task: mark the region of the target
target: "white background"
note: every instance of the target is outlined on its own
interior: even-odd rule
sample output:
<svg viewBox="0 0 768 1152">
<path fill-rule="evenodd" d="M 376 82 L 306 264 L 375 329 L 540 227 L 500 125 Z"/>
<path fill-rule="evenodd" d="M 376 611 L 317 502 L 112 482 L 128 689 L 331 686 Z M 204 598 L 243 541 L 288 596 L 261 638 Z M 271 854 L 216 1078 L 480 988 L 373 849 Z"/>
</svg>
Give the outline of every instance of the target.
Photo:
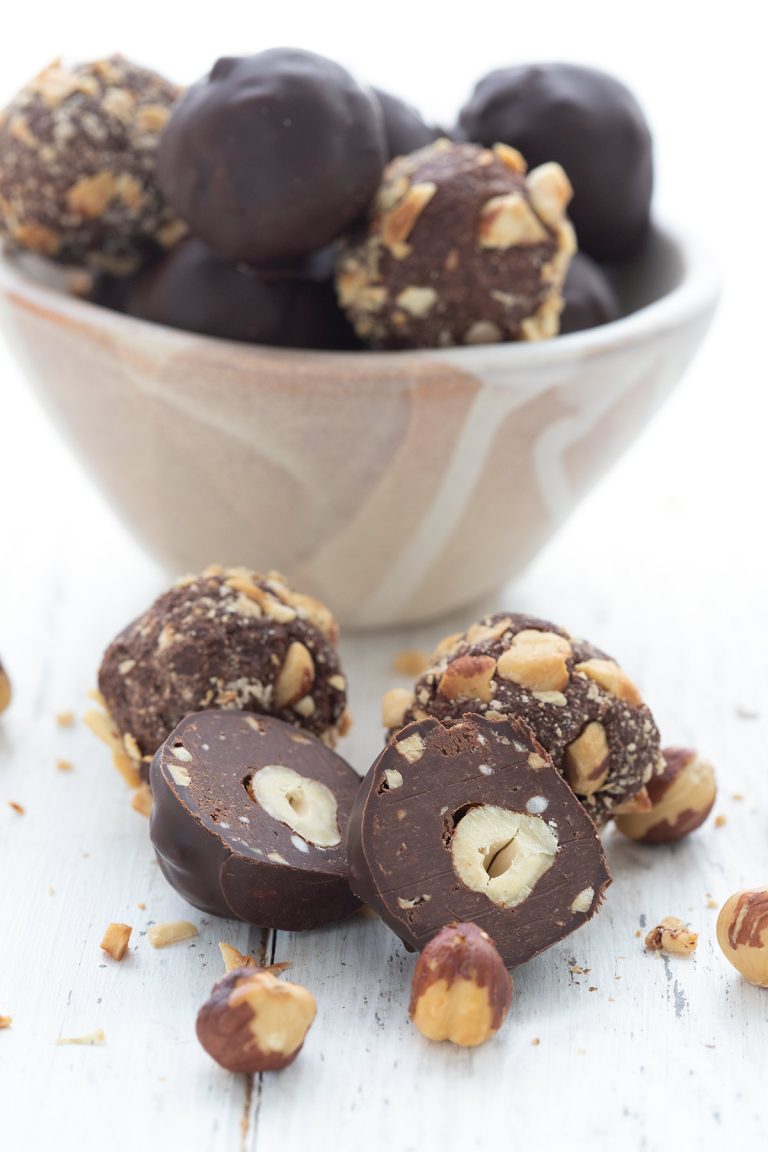
<svg viewBox="0 0 768 1152">
<path fill-rule="evenodd" d="M 220 937 L 257 952 L 261 934 L 204 922 L 169 890 L 153 866 L 143 824 L 87 731 L 56 729 L 54 711 L 81 707 L 105 642 L 162 588 L 165 578 L 127 538 L 52 431 L 0 342 L 0 650 L 17 687 L 14 709 L 0 724 L 0 1012 L 14 1015 L 14 1028 L 0 1034 L 0 1106 L 3 1148 L 184 1147 L 198 1149 L 417 1148 L 551 1145 L 567 1132 L 571 1147 L 723 1148 L 764 1139 L 764 1081 L 768 1058 L 768 994 L 744 986 L 713 946 L 714 913 L 706 901 L 768 879 L 767 709 L 768 563 L 766 556 L 766 202 L 768 195 L 764 42 L 752 20 L 759 5 L 570 3 L 526 4 L 189 4 L 136 2 L 118 7 L 74 1 L 16 8 L 6 16 L 0 50 L 0 97 L 5 98 L 52 57 L 88 58 L 118 49 L 186 83 L 207 69 L 215 56 L 289 43 L 333 55 L 368 79 L 420 104 L 427 115 L 449 122 L 478 75 L 505 62 L 561 58 L 613 69 L 635 89 L 647 109 L 657 140 L 659 212 L 706 236 L 722 265 L 726 291 L 707 345 L 668 406 L 506 598 L 506 604 L 558 620 L 616 654 L 640 682 L 670 743 L 697 743 L 718 764 L 725 828 L 709 826 L 687 845 L 651 853 L 607 837 L 616 880 L 607 907 L 587 929 L 516 974 L 516 997 L 509 1023 L 494 1044 L 472 1055 L 428 1046 L 408 1027 L 406 1011 L 410 965 L 383 926 L 367 920 L 305 940 L 280 935 L 276 951 L 317 994 L 321 1013 L 301 1058 L 289 1072 L 249 1087 L 212 1067 L 192 1039 L 193 1014 L 220 970 L 215 945 Z M 378 749 L 377 702 L 394 650 L 435 640 L 441 628 L 420 635 L 346 639 L 357 727 L 346 751 L 362 771 Z M 640 924 L 672 912 L 689 919 L 702 935 L 695 960 L 662 962 L 642 954 Z M 152 919 L 194 918 L 202 934 L 192 946 L 153 954 L 142 934 Z M 126 920 L 136 926 L 131 957 L 121 966 L 103 966 L 97 943 L 108 920 Z M 56 1048 L 53 1040 L 102 1026 L 108 1038 L 103 1048 Z M 71 775 L 54 770 L 57 756 L 74 760 Z M 26 805 L 23 818 L 6 807 L 9 799 Z"/>
</svg>

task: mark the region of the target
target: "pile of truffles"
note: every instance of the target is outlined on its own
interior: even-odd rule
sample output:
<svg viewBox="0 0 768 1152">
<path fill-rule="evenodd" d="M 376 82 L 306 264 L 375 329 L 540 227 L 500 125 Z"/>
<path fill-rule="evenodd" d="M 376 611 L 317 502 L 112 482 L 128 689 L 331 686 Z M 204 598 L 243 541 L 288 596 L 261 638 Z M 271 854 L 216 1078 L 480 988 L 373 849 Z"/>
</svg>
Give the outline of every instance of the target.
<svg viewBox="0 0 768 1152">
<path fill-rule="evenodd" d="M 704 823 L 717 795 L 713 768 L 692 749 L 661 748 L 658 730 L 636 687 L 618 664 L 599 649 L 544 620 L 509 613 L 492 615 L 443 640 L 411 690 L 395 689 L 383 698 L 384 748 L 363 779 L 332 747 L 349 723 L 334 617 L 322 603 L 289 587 L 279 574 L 213 567 L 179 581 L 109 644 L 99 672 L 102 723 L 95 725 L 146 796 L 151 838 L 163 875 L 184 899 L 207 913 L 277 930 L 304 931 L 332 924 L 368 905 L 411 950 L 421 953 L 413 973 L 411 1017 L 424 1036 L 473 1047 L 492 1037 L 504 1020 L 513 992 L 508 969 L 523 964 L 583 925 L 599 911 L 611 880 L 599 832 L 612 819 L 623 834 L 644 845 L 678 841 Z M 202 1046 L 225 1068 L 252 1072 L 285 1067 L 298 1053 L 317 1010 L 312 995 L 229 948 L 232 969 L 200 1011 L 197 1027 Z M 749 894 L 750 924 L 720 936 L 733 963 L 750 963 L 765 917 L 758 898 Z M 651 946 L 691 952 L 696 939 L 661 925 Z"/>
<path fill-rule="evenodd" d="M 611 75 L 570 64 L 526 65 L 499 70 L 481 79 L 450 130 L 438 129 L 395 95 L 364 85 L 335 61 L 299 49 L 273 48 L 248 57 L 221 57 L 207 75 L 183 92 L 166 79 L 119 56 L 70 66 L 57 61 L 26 85 L 0 116 L 0 232 L 10 247 L 93 272 L 91 300 L 142 319 L 213 337 L 277 346 L 339 350 L 427 348 L 549 338 L 603 324 L 620 316 L 607 267 L 637 257 L 648 235 L 653 175 L 651 136 L 634 96 Z"/>
</svg>

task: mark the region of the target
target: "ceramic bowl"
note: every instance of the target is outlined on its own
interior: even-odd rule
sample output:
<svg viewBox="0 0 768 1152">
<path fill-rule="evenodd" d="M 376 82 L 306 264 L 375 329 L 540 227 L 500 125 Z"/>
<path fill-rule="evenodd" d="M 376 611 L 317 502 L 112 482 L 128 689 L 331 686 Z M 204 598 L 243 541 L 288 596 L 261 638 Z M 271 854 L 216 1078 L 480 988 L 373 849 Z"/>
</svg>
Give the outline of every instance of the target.
<svg viewBox="0 0 768 1152">
<path fill-rule="evenodd" d="M 329 602 L 344 625 L 364 628 L 433 619 L 489 595 L 528 563 L 644 426 L 671 391 L 703 338 L 717 302 L 717 276 L 709 259 L 696 243 L 672 229 L 657 229 L 645 254 L 617 282 L 624 318 L 599 328 L 542 342 L 395 353 L 294 351 L 239 344 L 182 332 L 123 316 L 69 295 L 9 256 L 0 260 L 0 310 L 7 337 L 52 417 L 112 506 L 147 550 L 173 574 L 197 570 L 212 562 L 279 569 L 298 587 Z"/>
</svg>

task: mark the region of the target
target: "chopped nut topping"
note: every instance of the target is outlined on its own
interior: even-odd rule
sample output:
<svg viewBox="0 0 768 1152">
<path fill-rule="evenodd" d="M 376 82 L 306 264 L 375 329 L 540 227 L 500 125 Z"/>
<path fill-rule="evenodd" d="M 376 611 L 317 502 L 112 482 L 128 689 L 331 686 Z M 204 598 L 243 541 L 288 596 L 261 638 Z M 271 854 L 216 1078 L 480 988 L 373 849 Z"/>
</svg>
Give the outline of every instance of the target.
<svg viewBox="0 0 768 1152">
<path fill-rule="evenodd" d="M 147 783 L 142 782 L 137 789 L 134 790 L 131 796 L 131 808 L 148 818 L 151 817 L 153 801 L 151 789 Z"/>
<path fill-rule="evenodd" d="M 488 703 L 493 697 L 492 682 L 496 667 L 496 662 L 492 657 L 484 655 L 477 656 L 466 654 L 454 659 L 448 664 L 438 686 L 438 692 L 449 700 L 466 699 L 475 699 Z"/>
<path fill-rule="evenodd" d="M 156 924 L 150 927 L 147 932 L 147 938 L 151 946 L 157 949 L 162 948 L 199 936 L 197 927 L 189 921 L 176 921 Z"/>
<path fill-rule="evenodd" d="M 510 170 L 518 174 L 524 175 L 527 170 L 527 164 L 521 153 L 516 149 L 508 145 L 502 143 L 498 143 L 493 146 L 493 152 L 497 159 Z"/>
<path fill-rule="evenodd" d="M 567 661 L 572 655 L 572 648 L 568 641 L 557 633 L 526 629 L 516 634 L 510 647 L 500 656 L 497 666 L 498 675 L 534 692 L 561 691 L 568 685 L 569 675 Z"/>
<path fill-rule="evenodd" d="M 651 951 L 663 951 L 674 954 L 687 955 L 691 953 L 697 948 L 698 934 L 687 928 L 682 920 L 676 917 L 666 917 L 654 928 L 647 935 L 645 939 L 645 947 Z"/>
<path fill-rule="evenodd" d="M 110 923 L 107 928 L 100 944 L 101 949 L 117 961 L 122 961 L 127 951 L 132 931 L 132 926 L 121 923 Z"/>
<path fill-rule="evenodd" d="M 594 681 L 611 694 L 635 707 L 642 705 L 642 699 L 636 687 L 621 668 L 613 660 L 591 659 L 575 666 L 574 671 L 582 674 Z"/>
<path fill-rule="evenodd" d="M 477 243 L 480 248 L 506 249 L 518 245 L 533 245 L 549 242 L 549 235 L 521 192 L 512 192 L 490 198 L 483 206 L 480 212 Z"/>
<path fill-rule="evenodd" d="M 437 191 L 437 186 L 431 182 L 424 182 L 412 186 L 397 204 L 385 213 L 381 221 L 381 239 L 384 246 L 388 248 L 396 259 L 403 259 L 408 256 L 411 250 L 406 242 L 422 212 Z"/>
<path fill-rule="evenodd" d="M 128 754 L 117 729 L 107 712 L 94 709 L 90 709 L 83 718 L 85 723 L 97 737 L 107 744 L 112 753 L 113 763 L 131 789 L 137 788 L 141 781 L 135 762 Z"/>
<path fill-rule="evenodd" d="M 284 662 L 275 684 L 275 707 L 282 708 L 294 704 L 307 694 L 314 683 L 315 675 L 315 668 L 312 656 L 308 649 L 300 641 L 294 641 L 287 650 Z"/>
<path fill-rule="evenodd" d="M 565 777 L 574 792 L 581 796 L 590 796 L 602 788 L 608 777 L 610 751 L 604 726 L 596 720 L 586 725 L 579 737 L 566 747 L 564 761 Z"/>
<path fill-rule="evenodd" d="M 412 706 L 415 701 L 413 693 L 403 689 L 392 689 L 383 696 L 381 709 L 382 725 L 388 729 L 396 729 L 403 726 L 405 714 Z"/>
<path fill-rule="evenodd" d="M 554 161 L 540 165 L 528 174 L 526 183 L 532 205 L 539 217 L 552 228 L 556 228 L 562 220 L 568 205 L 573 195 L 573 189 L 563 168 Z"/>
</svg>

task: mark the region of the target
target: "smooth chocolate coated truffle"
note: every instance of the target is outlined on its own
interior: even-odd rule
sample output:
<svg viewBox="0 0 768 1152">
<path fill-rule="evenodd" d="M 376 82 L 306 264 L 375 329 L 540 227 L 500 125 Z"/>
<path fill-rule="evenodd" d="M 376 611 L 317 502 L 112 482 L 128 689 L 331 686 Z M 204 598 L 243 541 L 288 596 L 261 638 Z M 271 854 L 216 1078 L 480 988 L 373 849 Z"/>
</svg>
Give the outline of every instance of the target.
<svg viewBox="0 0 768 1152">
<path fill-rule="evenodd" d="M 365 234 L 342 249 L 337 272 L 338 296 L 360 338 L 379 348 L 431 347 L 539 339 L 557 334 L 562 299 L 561 290 L 574 244 L 573 231 L 565 215 L 571 188 L 560 166 L 550 163 L 527 175 L 524 157 L 504 145 L 492 150 L 442 140 L 388 164 Z"/>
<path fill-rule="evenodd" d="M 641 108 L 632 93 L 612 75 L 578 65 L 557 63 L 519 66 L 495 71 L 480 80 L 460 114 L 459 129 L 467 139 L 487 146 L 501 141 L 520 149 L 532 166 L 555 160 L 563 166 L 573 186 L 574 196 L 570 212 L 581 249 L 598 259 L 617 260 L 628 258 L 640 248 L 648 228 L 653 179 L 652 136 Z"/>
<path fill-rule="evenodd" d="M 328 245 L 363 216 L 378 184 L 386 155 L 381 107 L 339 64 L 308 52 L 279 47 L 251 57 L 219 59 L 208 76 L 190 88 L 175 109 L 161 140 L 159 166 L 161 183 L 177 212 L 186 220 L 195 234 L 224 259 L 261 265 L 295 260 Z"/>
<path fill-rule="evenodd" d="M 0 663 L 0 713 L 6 710 L 11 701 L 12 691 L 10 682 L 1 660 Z"/>
<path fill-rule="evenodd" d="M 186 714 L 206 709 L 238 709 L 274 715 L 331 743 L 345 724 L 346 686 L 336 649 L 337 625 L 329 610 L 312 598 L 292 591 L 276 572 L 264 576 L 247 569 L 225 569 L 214 565 L 199 576 L 183 578 L 118 635 L 106 651 L 99 672 L 99 691 L 127 748 L 135 748 L 138 758 L 150 757 Z"/>
<path fill-rule="evenodd" d="M 618 300 L 608 279 L 600 267 L 584 253 L 576 253 L 570 265 L 563 290 L 564 306 L 560 319 L 560 334 L 567 334 L 596 327 L 618 319 L 621 313 Z"/>
<path fill-rule="evenodd" d="M 289 931 L 313 928 L 341 919 L 359 905 L 349 888 L 345 836 L 348 817 L 360 780 L 348 764 L 319 741 L 274 718 L 238 711 L 205 711 L 186 717 L 157 751 L 150 770 L 153 799 L 150 833 L 164 876 L 185 899 L 208 913 Z"/>
<path fill-rule="evenodd" d="M 142 68 L 118 55 L 104 60 L 67 67 L 56 61 L 23 88 L 0 116 L 0 232 L 17 246 L 69 264 L 83 264 L 121 274 L 132 271 L 159 248 L 170 247 L 185 231 L 174 217 L 159 187 L 156 171 L 158 140 L 179 90 L 158 74 Z"/>
<path fill-rule="evenodd" d="M 436 140 L 442 134 L 438 128 L 427 125 L 416 108 L 407 104 L 398 97 L 374 87 L 373 91 L 382 109 L 386 148 L 386 159 L 390 160 L 417 150 Z"/>
<path fill-rule="evenodd" d="M 393 728 L 428 715 L 442 720 L 457 719 L 469 711 L 494 718 L 519 716 L 525 720 L 594 820 L 600 823 L 628 802 L 649 806 L 645 784 L 664 769 L 659 734 L 651 714 L 625 672 L 605 653 L 545 620 L 512 613 L 487 616 L 464 633 L 448 636 L 434 652 L 431 665 L 416 682 L 413 696 L 400 699 L 400 715 L 391 715 L 384 721 Z"/>
<path fill-rule="evenodd" d="M 359 345 L 336 299 L 333 281 L 334 251 L 329 249 L 296 265 L 259 270 L 245 264 L 231 265 L 221 260 L 193 238 L 183 241 L 166 258 L 130 279 L 124 290 L 103 278 L 96 284 L 92 300 L 145 320 L 201 334 L 233 340 L 292 348 L 349 349 Z"/>
<path fill-rule="evenodd" d="M 598 910 L 610 877 L 595 826 L 522 720 L 492 721 L 470 714 L 461 720 L 446 724 L 430 719 L 408 725 L 393 738 L 364 779 L 349 818 L 348 841 L 352 887 L 412 949 L 421 949 L 446 925 L 456 920 L 473 922 L 488 933 L 508 967 L 524 963 L 580 926 Z"/>
</svg>

